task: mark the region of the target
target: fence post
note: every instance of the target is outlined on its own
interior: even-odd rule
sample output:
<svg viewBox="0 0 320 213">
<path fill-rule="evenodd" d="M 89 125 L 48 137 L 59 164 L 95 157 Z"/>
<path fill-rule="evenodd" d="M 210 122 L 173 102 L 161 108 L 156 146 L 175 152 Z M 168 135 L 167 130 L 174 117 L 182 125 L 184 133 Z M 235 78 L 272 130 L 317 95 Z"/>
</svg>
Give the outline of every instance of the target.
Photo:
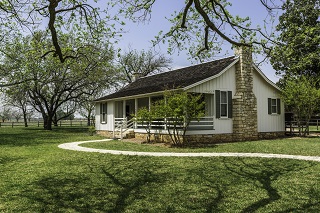
<svg viewBox="0 0 320 213">
<path fill-rule="evenodd" d="M 60 121 L 60 128 L 61 126 L 61 119 Z"/>
<path fill-rule="evenodd" d="M 70 120 L 71 128 L 72 126 L 72 120 Z"/>
<path fill-rule="evenodd" d="M 80 125 L 82 128 L 82 120 L 80 120 Z"/>
<path fill-rule="evenodd" d="M 317 119 L 317 130 L 320 130 L 318 128 L 319 126 L 318 125 L 319 119 Z"/>
<path fill-rule="evenodd" d="M 0 123 L 0 128 L 1 126 L 1 121 Z"/>
<path fill-rule="evenodd" d="M 12 129 L 14 126 L 14 122 L 12 122 Z"/>
</svg>

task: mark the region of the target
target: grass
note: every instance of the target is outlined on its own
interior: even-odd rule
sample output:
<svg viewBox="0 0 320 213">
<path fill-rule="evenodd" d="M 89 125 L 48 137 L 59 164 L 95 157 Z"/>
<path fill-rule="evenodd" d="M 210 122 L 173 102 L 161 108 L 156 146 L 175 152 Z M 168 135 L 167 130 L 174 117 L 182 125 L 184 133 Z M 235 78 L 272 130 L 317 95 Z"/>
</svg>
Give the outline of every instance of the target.
<svg viewBox="0 0 320 213">
<path fill-rule="evenodd" d="M 0 212 L 319 212 L 320 208 L 320 163 L 294 160 L 276 159 L 241 158 L 229 158 L 219 157 L 209 158 L 149 157 L 127 156 L 78 152 L 59 149 L 58 144 L 75 141 L 97 139 L 101 138 L 97 136 L 89 136 L 86 129 L 69 128 L 57 129 L 50 132 L 34 128 L 0 128 Z M 244 150 L 254 148 L 254 152 L 262 152 L 274 149 L 278 152 L 277 147 L 284 153 L 287 149 L 288 154 L 298 152 L 292 145 L 304 147 L 303 153 L 312 153 L 316 154 L 317 150 L 311 152 L 310 149 L 319 149 L 319 139 L 315 138 L 307 142 L 300 140 L 291 141 L 287 140 L 252 142 L 244 143 Z M 236 152 L 241 150 L 241 144 L 236 143 L 209 148 L 213 151 L 228 149 Z M 142 149 L 151 151 L 149 147 L 138 146 Z M 291 144 L 285 148 L 282 142 Z M 152 149 L 164 149 L 153 146 Z M 268 142 L 272 145 L 266 148 Z"/>
<path fill-rule="evenodd" d="M 159 152 L 231 152 L 254 153 L 258 152 L 263 153 L 285 154 L 315 156 L 320 156 L 320 138 L 318 137 L 316 138 L 290 138 L 275 140 L 264 140 L 252 142 L 248 142 L 228 143 L 224 144 L 212 145 L 206 148 L 173 148 L 162 146 L 154 146 L 147 144 L 140 144 L 128 142 L 117 141 L 113 141 L 94 143 L 87 143 L 81 144 L 81 146 L 93 148 L 107 149 L 112 150 L 136 151 Z"/>
</svg>

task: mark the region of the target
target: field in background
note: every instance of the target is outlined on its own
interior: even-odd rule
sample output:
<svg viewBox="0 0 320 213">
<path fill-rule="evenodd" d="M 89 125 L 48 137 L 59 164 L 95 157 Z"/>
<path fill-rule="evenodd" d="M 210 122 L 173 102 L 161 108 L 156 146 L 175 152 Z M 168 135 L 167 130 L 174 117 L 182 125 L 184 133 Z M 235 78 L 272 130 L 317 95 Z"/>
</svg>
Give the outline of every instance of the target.
<svg viewBox="0 0 320 213">
<path fill-rule="evenodd" d="M 64 126 L 77 127 L 75 126 L 82 127 L 87 126 L 87 120 L 81 120 L 75 119 L 73 120 L 64 120 L 58 121 L 58 126 Z M 5 122 L 0 122 L 0 127 L 24 127 L 25 125 L 25 123 L 20 121 L 19 122 L 11 121 L 7 121 Z M 28 122 L 28 127 L 43 127 L 43 121 L 41 120 L 36 120 Z M 94 120 L 92 120 L 91 123 L 91 125 L 95 125 Z"/>
</svg>

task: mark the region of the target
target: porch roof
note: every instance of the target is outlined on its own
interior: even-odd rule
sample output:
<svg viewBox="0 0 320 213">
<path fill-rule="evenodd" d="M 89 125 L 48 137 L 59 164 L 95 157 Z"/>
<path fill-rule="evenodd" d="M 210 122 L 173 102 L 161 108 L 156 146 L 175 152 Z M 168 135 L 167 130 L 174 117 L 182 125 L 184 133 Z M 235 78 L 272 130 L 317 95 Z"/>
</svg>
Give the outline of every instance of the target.
<svg viewBox="0 0 320 213">
<path fill-rule="evenodd" d="M 100 101 L 131 96 L 146 94 L 164 91 L 164 90 L 181 89 L 206 79 L 216 75 L 221 72 L 231 64 L 238 59 L 235 55 L 230 57 L 200 64 L 179 69 L 158 74 L 150 76 L 140 78 L 125 87 L 117 92 L 100 98 L 94 101 Z"/>
</svg>

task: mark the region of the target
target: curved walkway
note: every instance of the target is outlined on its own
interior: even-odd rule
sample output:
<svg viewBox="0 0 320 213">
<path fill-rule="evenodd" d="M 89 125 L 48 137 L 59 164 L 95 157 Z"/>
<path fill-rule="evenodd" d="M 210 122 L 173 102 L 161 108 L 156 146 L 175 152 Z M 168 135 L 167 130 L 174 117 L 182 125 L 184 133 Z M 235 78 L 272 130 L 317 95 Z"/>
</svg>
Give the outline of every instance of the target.
<svg viewBox="0 0 320 213">
<path fill-rule="evenodd" d="M 110 141 L 113 139 L 105 139 L 103 140 L 99 140 L 85 141 L 65 143 L 58 146 L 60 148 L 70 150 L 88 152 L 93 152 L 110 154 L 117 155 L 124 155 L 145 156 L 168 157 L 248 157 L 269 158 L 292 159 L 309 161 L 313 161 L 320 162 L 320 156 L 307 156 L 295 155 L 277 154 L 255 153 L 178 153 L 156 152 L 144 152 L 128 151 L 110 150 L 82 147 L 78 145 L 85 143 L 98 142 Z"/>
</svg>

